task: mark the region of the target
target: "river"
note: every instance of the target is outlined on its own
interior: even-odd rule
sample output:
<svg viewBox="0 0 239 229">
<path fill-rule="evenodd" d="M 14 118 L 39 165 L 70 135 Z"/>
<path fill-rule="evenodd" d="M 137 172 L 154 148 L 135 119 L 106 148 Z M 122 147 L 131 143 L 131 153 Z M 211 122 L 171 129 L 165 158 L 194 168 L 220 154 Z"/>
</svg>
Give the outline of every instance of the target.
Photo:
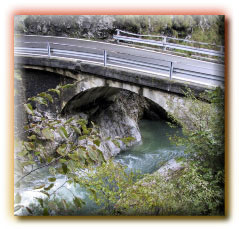
<svg viewBox="0 0 239 229">
<path fill-rule="evenodd" d="M 182 129 L 178 128 L 172 128 L 164 121 L 158 121 L 142 120 L 139 124 L 140 129 L 142 137 L 142 143 L 134 146 L 127 150 L 122 152 L 114 158 L 114 161 L 118 162 L 124 165 L 129 169 L 136 170 L 143 174 L 152 173 L 160 168 L 163 164 L 171 159 L 183 154 L 183 149 L 179 147 L 172 144 L 169 139 L 169 136 L 175 134 L 180 134 Z M 36 185 L 34 179 L 35 179 L 39 185 L 40 180 L 43 184 L 47 179 L 46 172 L 42 171 L 41 173 L 38 173 L 38 177 L 33 179 L 29 179 L 24 188 L 20 192 L 22 199 L 21 204 L 34 208 L 37 206 L 33 204 L 37 202 L 36 201 L 35 197 L 44 197 L 44 195 L 34 190 L 32 192 L 32 187 Z M 87 203 L 84 207 L 79 210 L 71 209 L 73 210 L 67 213 L 69 215 L 97 215 L 99 208 L 95 203 L 88 198 L 88 193 L 78 185 L 76 186 L 67 184 L 67 188 L 71 190 L 72 193 L 83 199 Z M 57 197 L 62 198 L 72 202 L 72 194 L 65 188 L 63 188 L 58 191 Z M 65 182 L 64 178 L 58 175 L 58 179 L 55 183 L 55 187 L 58 187 Z M 22 215 L 26 214 L 26 211 L 20 209 L 15 215 Z"/>
</svg>

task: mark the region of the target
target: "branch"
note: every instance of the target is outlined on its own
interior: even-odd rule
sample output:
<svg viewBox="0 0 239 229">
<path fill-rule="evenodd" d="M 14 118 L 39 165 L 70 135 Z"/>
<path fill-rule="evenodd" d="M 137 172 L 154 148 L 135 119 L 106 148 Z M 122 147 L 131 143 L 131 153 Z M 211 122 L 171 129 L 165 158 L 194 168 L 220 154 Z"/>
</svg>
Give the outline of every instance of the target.
<svg viewBox="0 0 239 229">
<path fill-rule="evenodd" d="M 20 178 L 15 184 L 19 182 L 25 178 L 27 176 L 36 171 L 40 169 L 48 166 L 52 164 L 57 161 L 63 157 L 67 156 L 66 155 L 64 156 L 60 156 L 52 161 L 43 165 L 43 166 L 38 167 L 32 170 Z"/>
<path fill-rule="evenodd" d="M 51 195 L 55 194 L 56 192 L 66 184 L 67 180 L 62 184 L 62 185 L 58 187 L 55 191 L 50 194 Z"/>
<path fill-rule="evenodd" d="M 76 197 L 73 192 L 69 189 L 67 187 L 63 186 L 63 188 L 67 189 L 69 191 L 69 193 L 70 191 L 74 198 L 75 197 Z"/>
</svg>

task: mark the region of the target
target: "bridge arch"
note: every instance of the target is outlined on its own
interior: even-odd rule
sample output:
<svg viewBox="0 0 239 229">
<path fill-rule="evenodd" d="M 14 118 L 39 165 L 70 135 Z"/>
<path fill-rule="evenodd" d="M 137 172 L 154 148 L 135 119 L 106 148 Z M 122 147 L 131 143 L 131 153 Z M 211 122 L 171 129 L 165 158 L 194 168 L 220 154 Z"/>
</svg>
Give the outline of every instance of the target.
<svg viewBox="0 0 239 229">
<path fill-rule="evenodd" d="M 122 91 L 129 92 L 132 94 L 138 94 L 134 92 L 120 87 L 103 86 L 101 87 L 94 87 L 84 90 L 83 90 L 71 98 L 65 105 L 62 110 L 61 114 L 64 115 L 72 114 L 86 111 L 91 113 L 95 113 L 99 108 L 105 108 L 110 105 L 115 101 L 117 97 Z M 167 114 L 167 110 L 166 110 L 158 104 L 146 97 L 144 97 L 145 103 L 147 104 L 147 108 L 144 112 L 144 117 L 151 119 L 156 119 L 160 118 L 168 120 L 170 119 Z"/>
<path fill-rule="evenodd" d="M 48 72 L 53 73 L 59 76 L 63 76 L 69 80 L 75 83 L 73 87 L 65 90 L 62 97 L 61 101 L 56 105 L 61 107 L 57 110 L 62 112 L 62 114 L 66 113 L 68 109 L 72 109 L 69 107 L 75 107 L 71 104 L 80 102 L 77 98 L 83 96 L 88 99 L 88 103 L 84 98 L 85 104 L 81 104 L 77 107 L 81 107 L 84 105 L 88 105 L 96 99 L 103 98 L 108 96 L 112 96 L 120 90 L 127 90 L 140 95 L 148 99 L 156 104 L 167 113 L 171 114 L 180 120 L 185 120 L 184 114 L 187 109 L 187 102 L 183 96 L 175 93 L 171 93 L 167 91 L 152 88 L 135 84 L 128 82 L 103 77 L 95 74 L 91 74 L 67 69 L 30 65 L 26 66 L 26 65 L 20 68 L 35 70 L 40 71 L 44 74 Z M 91 95 L 89 94 L 90 90 L 93 90 L 95 95 L 98 94 L 98 95 L 95 99 L 91 98 Z"/>
</svg>

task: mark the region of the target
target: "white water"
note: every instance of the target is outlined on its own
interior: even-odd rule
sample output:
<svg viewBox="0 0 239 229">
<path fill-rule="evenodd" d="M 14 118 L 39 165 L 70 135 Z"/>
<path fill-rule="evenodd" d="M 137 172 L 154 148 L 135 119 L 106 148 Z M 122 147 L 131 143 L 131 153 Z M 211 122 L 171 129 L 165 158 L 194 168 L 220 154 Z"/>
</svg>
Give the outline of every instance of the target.
<svg viewBox="0 0 239 229">
<path fill-rule="evenodd" d="M 140 128 L 142 136 L 142 143 L 129 149 L 129 150 L 122 152 L 114 158 L 115 161 L 127 166 L 128 169 L 139 170 L 143 174 L 147 173 L 151 173 L 157 170 L 166 162 L 175 157 L 183 154 L 183 149 L 171 144 L 169 140 L 169 135 L 173 135 L 178 131 L 180 135 L 180 128 L 170 128 L 165 121 L 154 121 L 144 120 L 140 122 Z M 64 199 L 71 202 L 72 200 L 73 194 L 83 199 L 87 204 L 81 209 L 68 214 L 87 215 L 96 215 L 99 208 L 93 201 L 89 200 L 87 192 L 78 185 L 77 186 L 66 184 L 68 189 L 70 189 L 70 191 L 65 188 L 58 189 L 57 196 L 60 199 Z M 22 198 L 21 204 L 28 207 L 30 203 L 37 203 L 35 197 L 42 198 L 46 197 L 45 195 L 36 191 L 32 191 L 32 187 L 39 185 L 39 180 L 43 185 L 48 179 L 47 169 L 41 171 L 38 175 L 34 174 L 34 177 L 28 177 L 25 183 L 25 188 L 20 189 L 20 193 Z M 53 189 L 52 187 L 52 192 L 59 187 L 65 182 L 65 178 L 62 176 L 58 176 Z M 27 213 L 26 210 L 20 210 L 14 213 L 17 215 L 24 215 Z"/>
</svg>

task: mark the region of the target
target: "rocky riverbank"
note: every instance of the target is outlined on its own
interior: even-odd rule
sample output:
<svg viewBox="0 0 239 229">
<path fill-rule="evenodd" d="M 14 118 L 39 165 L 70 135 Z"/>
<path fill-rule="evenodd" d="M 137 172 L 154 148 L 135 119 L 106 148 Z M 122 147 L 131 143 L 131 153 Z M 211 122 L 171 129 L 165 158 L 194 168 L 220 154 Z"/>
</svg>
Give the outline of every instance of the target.
<svg viewBox="0 0 239 229">
<path fill-rule="evenodd" d="M 92 104 L 88 110 L 80 111 L 70 111 L 66 114 L 52 114 L 45 106 L 39 105 L 34 116 L 29 115 L 29 121 L 33 124 L 43 120 L 41 125 L 44 130 L 44 120 L 55 120 L 55 122 L 64 123 L 69 119 L 73 117 L 77 120 L 80 119 L 84 119 L 88 128 L 92 128 L 92 123 L 97 126 L 101 143 L 99 148 L 103 153 L 105 158 L 107 159 L 120 153 L 121 150 L 125 150 L 134 145 L 141 143 L 141 135 L 138 124 L 141 118 L 153 119 L 156 120 L 162 118 L 166 118 L 166 114 L 155 104 L 147 99 L 139 95 L 126 90 L 120 90 L 113 97 L 105 98 L 99 103 Z M 54 155 L 58 147 L 65 142 L 65 138 L 56 131 L 54 131 L 54 142 L 46 139 L 42 136 L 39 137 L 45 140 L 45 146 L 49 155 Z M 78 133 L 66 128 L 68 135 L 68 141 L 72 142 L 76 145 L 86 146 L 93 145 L 93 141 L 89 139 L 79 139 Z M 73 121 L 71 124 L 76 128 L 81 129 L 81 124 Z M 42 131 L 37 133 L 32 133 L 38 135 L 42 135 Z"/>
<path fill-rule="evenodd" d="M 93 121 L 99 128 L 99 132 L 102 140 L 101 145 L 101 150 L 103 151 L 106 158 L 109 158 L 116 155 L 120 153 L 121 150 L 125 150 L 130 147 L 137 144 L 141 144 L 141 135 L 138 124 L 141 118 L 153 119 L 156 120 L 162 118 L 167 118 L 166 114 L 159 108 L 159 106 L 153 103 L 144 97 L 126 90 L 120 90 L 114 97 L 113 101 L 105 101 L 97 105 L 96 109 L 93 114 L 89 115 L 89 112 L 87 115 L 89 121 Z M 115 142 L 111 139 L 116 139 L 119 144 L 115 144 Z M 129 141 L 120 140 L 127 138 L 131 140 Z M 110 136 L 111 140 L 103 140 L 108 138 Z M 104 105 L 108 103 L 108 106 Z"/>
</svg>

